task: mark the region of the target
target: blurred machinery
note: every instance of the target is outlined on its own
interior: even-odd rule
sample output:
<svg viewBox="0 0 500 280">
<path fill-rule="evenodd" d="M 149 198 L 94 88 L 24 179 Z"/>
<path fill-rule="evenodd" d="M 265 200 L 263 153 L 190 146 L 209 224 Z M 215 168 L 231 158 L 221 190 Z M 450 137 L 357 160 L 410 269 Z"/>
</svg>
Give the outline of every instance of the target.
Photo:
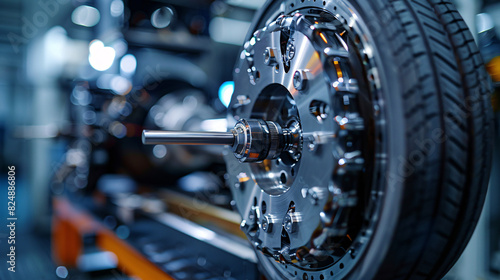
<svg viewBox="0 0 500 280">
<path fill-rule="evenodd" d="M 387 141 L 398 142 L 387 117 L 394 106 L 383 86 L 389 87 L 389 78 L 380 73 L 392 59 L 385 54 L 363 8 L 346 1 L 270 1 L 258 12 L 265 1 L 216 0 L 150 1 L 128 0 L 71 1 L 71 16 L 60 20 L 62 25 L 51 29 L 52 40 L 60 39 L 73 49 L 85 48 L 85 64 L 69 67 L 52 76 L 65 95 L 66 123 L 51 128 L 49 137 L 57 137 L 57 149 L 51 150 L 55 163 L 50 181 L 52 220 L 52 255 L 58 266 L 56 273 L 60 278 L 97 279 L 332 279 L 370 275 L 378 266 L 360 265 L 380 257 L 373 252 L 388 252 L 388 244 L 402 244 L 401 240 L 389 240 L 380 228 L 394 227 L 384 209 L 396 209 L 397 196 L 386 190 L 382 176 L 390 156 Z M 496 82 L 500 44 L 487 17 L 480 18 L 479 44 L 488 69 Z M 417 187 L 433 187 L 427 182 L 403 187 L 419 194 L 434 192 Z M 16 132 L 19 138 L 37 138 L 41 135 L 21 128 Z M 482 205 L 483 182 L 477 184 L 478 203 Z M 473 228 L 479 214 L 476 209 L 467 225 Z M 478 102 L 483 102 L 488 90 L 480 88 Z M 472 232 L 460 232 L 460 240 L 466 242 Z M 433 222 L 423 221 L 431 233 Z M 47 43 L 56 56 L 55 44 Z M 470 205 L 460 199 L 464 210 Z"/>
<path fill-rule="evenodd" d="M 72 269 L 69 274 L 107 279 L 126 278 L 125 274 L 143 279 L 257 279 L 258 274 L 254 252 L 242 236 L 239 226 L 239 217 L 231 210 L 231 195 L 224 182 L 225 166 L 222 156 L 222 147 L 143 146 L 140 137 L 143 129 L 222 131 L 226 128 L 225 107 L 217 93 L 220 84 L 231 79 L 231 71 L 240 42 L 229 36 L 219 36 L 219 43 L 212 41 L 210 32 L 220 32 L 217 22 L 227 20 L 231 17 L 250 20 L 259 4 L 246 5 L 238 2 L 206 1 L 128 1 L 115 0 L 78 3 L 72 13 L 71 23 L 80 27 L 70 29 L 70 36 L 90 38 L 88 64 L 78 75 L 77 79 L 62 82 L 71 93 L 68 101 L 71 122 L 59 131 L 60 141 L 68 146 L 52 177 L 50 189 L 53 193 L 53 255 L 58 264 Z M 235 34 L 243 39 L 245 29 Z M 245 21 L 233 20 L 244 25 Z"/>
</svg>

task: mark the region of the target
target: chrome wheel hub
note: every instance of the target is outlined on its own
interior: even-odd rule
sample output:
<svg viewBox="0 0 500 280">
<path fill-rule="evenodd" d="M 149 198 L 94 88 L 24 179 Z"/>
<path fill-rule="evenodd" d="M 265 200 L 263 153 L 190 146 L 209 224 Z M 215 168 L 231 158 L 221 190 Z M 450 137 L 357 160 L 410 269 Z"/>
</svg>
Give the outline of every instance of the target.
<svg viewBox="0 0 500 280">
<path fill-rule="evenodd" d="M 229 148 L 224 154 L 236 206 L 243 219 L 241 226 L 265 263 L 266 270 L 272 270 L 284 277 L 324 277 L 349 270 L 370 234 L 370 216 L 376 209 L 376 199 L 370 195 L 378 188 L 373 176 L 383 162 L 376 159 L 377 150 L 381 151 L 381 140 L 374 139 L 377 132 L 383 137 L 380 121 L 382 115 L 375 99 L 378 78 L 372 59 L 373 49 L 362 36 L 362 27 L 351 7 L 335 1 L 313 3 L 297 3 L 305 1 L 290 1 L 282 11 L 255 32 L 245 44 L 235 71 L 235 91 L 230 107 L 230 124 L 248 119 L 256 119 L 275 124 L 295 136 L 294 142 L 287 142 L 287 149 L 279 149 L 270 157 L 262 158 L 243 165 Z M 339 11 L 335 15 L 326 11 Z"/>
</svg>

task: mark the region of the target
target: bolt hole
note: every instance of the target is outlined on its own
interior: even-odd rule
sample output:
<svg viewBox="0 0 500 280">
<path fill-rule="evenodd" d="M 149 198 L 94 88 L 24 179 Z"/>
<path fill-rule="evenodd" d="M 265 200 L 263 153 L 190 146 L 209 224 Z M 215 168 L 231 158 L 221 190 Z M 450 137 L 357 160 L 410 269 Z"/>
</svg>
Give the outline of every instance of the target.
<svg viewBox="0 0 500 280">
<path fill-rule="evenodd" d="M 322 273 L 320 276 L 320 280 L 324 280 L 324 277 Z"/>
<path fill-rule="evenodd" d="M 294 6 L 293 2 L 291 5 L 290 3 L 290 7 L 293 8 Z"/>
<path fill-rule="evenodd" d="M 262 201 L 261 207 L 262 211 L 262 214 L 265 214 L 267 210 L 267 206 L 265 201 Z"/>
<path fill-rule="evenodd" d="M 303 275 L 303 280 L 307 280 L 308 278 L 308 276 L 305 272 Z"/>
<path fill-rule="evenodd" d="M 293 167 L 291 170 L 291 175 L 294 176 L 295 176 L 295 171 Z"/>
<path fill-rule="evenodd" d="M 278 73 L 279 73 L 279 66 L 277 63 L 275 67 L 275 72 Z"/>
<path fill-rule="evenodd" d="M 294 275 L 297 275 L 297 271 L 293 272 L 296 274 Z"/>
<path fill-rule="evenodd" d="M 334 11 L 338 10 L 337 9 L 336 5 L 334 8 Z"/>
<path fill-rule="evenodd" d="M 330 271 L 330 275 L 333 276 L 333 271 Z"/>
<path fill-rule="evenodd" d="M 326 5 L 326 1 L 323 1 L 323 5 Z"/>
<path fill-rule="evenodd" d="M 281 184 L 286 184 L 287 180 L 287 176 L 286 176 L 285 172 L 282 172 L 280 176 L 280 180 Z"/>
<path fill-rule="evenodd" d="M 344 264 L 342 263 L 339 265 L 340 269 L 343 269 L 344 268 Z"/>
<path fill-rule="evenodd" d="M 257 206 L 257 199 L 255 196 L 254 199 L 253 206 Z"/>
</svg>

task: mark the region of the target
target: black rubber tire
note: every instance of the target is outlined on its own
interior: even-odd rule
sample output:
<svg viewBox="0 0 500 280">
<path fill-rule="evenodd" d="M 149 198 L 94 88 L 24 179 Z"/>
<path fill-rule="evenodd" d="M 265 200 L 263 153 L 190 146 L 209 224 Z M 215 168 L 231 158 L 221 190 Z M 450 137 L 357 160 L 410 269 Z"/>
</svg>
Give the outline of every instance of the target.
<svg viewBox="0 0 500 280">
<path fill-rule="evenodd" d="M 406 142 L 406 154 L 400 157 L 401 169 L 394 179 L 401 180 L 404 189 L 397 223 L 389 248 L 374 279 L 441 279 L 460 256 L 472 234 L 481 212 L 488 184 L 492 150 L 492 112 L 490 100 L 491 84 L 484 68 L 478 49 L 470 32 L 451 1 L 445 0 L 359 0 L 354 3 L 366 16 L 379 15 L 371 21 L 371 29 L 378 38 L 378 49 L 387 49 L 394 56 L 390 62 L 385 58 L 385 63 L 392 63 L 398 70 L 397 77 L 390 77 L 399 84 L 402 103 Z"/>
<path fill-rule="evenodd" d="M 381 236 L 391 236 L 383 241 L 385 249 L 377 252 L 369 258 L 362 256 L 357 268 L 347 274 L 346 279 L 362 280 L 367 279 L 441 279 L 461 255 L 469 240 L 479 219 L 487 190 L 493 144 L 493 116 L 490 99 L 491 84 L 473 37 L 451 1 L 447 0 L 343 0 L 351 3 L 368 26 L 379 55 L 379 71 L 383 71 L 383 81 L 389 89 L 385 95 L 389 119 L 390 133 L 398 133 L 397 137 L 389 137 L 399 154 L 388 155 L 390 159 L 399 161 L 399 171 L 387 170 L 387 183 L 386 194 L 400 192 L 400 199 L 394 207 L 387 203 L 396 222 L 387 222 L 388 227 L 378 227 L 377 231 L 387 231 Z M 272 18 L 282 2 L 269 0 L 255 18 L 251 30 L 261 28 L 268 18 Z M 402 188 L 402 192 L 394 190 L 394 186 Z M 294 2 L 287 0 L 287 4 Z"/>
</svg>

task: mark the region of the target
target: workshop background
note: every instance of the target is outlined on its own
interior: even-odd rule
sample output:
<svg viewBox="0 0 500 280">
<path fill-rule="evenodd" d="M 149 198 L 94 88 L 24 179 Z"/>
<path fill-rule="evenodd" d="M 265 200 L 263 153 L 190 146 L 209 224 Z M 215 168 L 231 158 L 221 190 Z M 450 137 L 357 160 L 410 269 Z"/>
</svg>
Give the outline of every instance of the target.
<svg viewBox="0 0 500 280">
<path fill-rule="evenodd" d="M 143 126 L 165 129 L 221 125 L 200 121 L 204 119 L 223 119 L 232 88 L 232 69 L 255 11 L 263 4 L 264 0 L 164 0 L 150 1 L 128 0 L 1 0 L 0 7 L 0 157 L 1 207 L 6 209 L 7 166 L 16 166 L 17 264 L 17 274 L 7 273 L 6 252 L 0 252 L 0 279 L 127 279 L 108 255 L 89 250 L 86 259 L 78 260 L 79 270 L 54 261 L 53 211 L 65 205 L 54 205 L 53 196 L 68 190 L 75 199 L 96 188 L 106 195 L 137 188 L 136 181 L 157 184 L 167 178 L 180 178 L 180 190 L 188 195 L 196 195 L 199 180 L 211 182 L 215 190 L 203 198 L 211 203 L 225 205 L 230 197 L 228 193 L 218 191 L 219 180 L 204 172 L 186 177 L 191 170 L 222 170 L 223 164 L 206 150 L 195 158 L 189 150 L 167 150 L 161 146 L 144 148 L 131 143 L 130 137 L 138 137 Z M 467 280 L 474 279 L 500 279 L 500 215 L 499 148 L 496 140 L 495 160 L 486 205 L 473 237 L 463 255 L 445 279 Z M 492 0 L 481 1 L 459 0 L 456 5 L 479 42 L 486 63 L 500 55 L 500 40 L 482 35 L 478 32 L 500 35 L 500 1 Z M 120 224 L 111 216 L 103 216 L 103 220 L 117 235 L 126 239 L 131 231 L 126 224 Z M 175 92 L 170 99 L 157 100 L 156 109 L 145 101 L 149 94 L 163 95 L 165 90 Z M 159 109 L 177 107 L 172 123 L 162 123 Z M 6 248 L 7 229 L 0 228 L 0 248 Z M 158 168 L 162 163 L 177 171 L 174 175 Z M 500 70 L 489 72 L 500 82 Z M 1 209 L 0 221 L 6 220 L 7 210 Z M 150 161 L 158 165 L 150 169 Z M 167 154 L 171 157 L 168 164 L 165 159 Z M 230 276 L 226 270 L 223 275 Z"/>
</svg>

